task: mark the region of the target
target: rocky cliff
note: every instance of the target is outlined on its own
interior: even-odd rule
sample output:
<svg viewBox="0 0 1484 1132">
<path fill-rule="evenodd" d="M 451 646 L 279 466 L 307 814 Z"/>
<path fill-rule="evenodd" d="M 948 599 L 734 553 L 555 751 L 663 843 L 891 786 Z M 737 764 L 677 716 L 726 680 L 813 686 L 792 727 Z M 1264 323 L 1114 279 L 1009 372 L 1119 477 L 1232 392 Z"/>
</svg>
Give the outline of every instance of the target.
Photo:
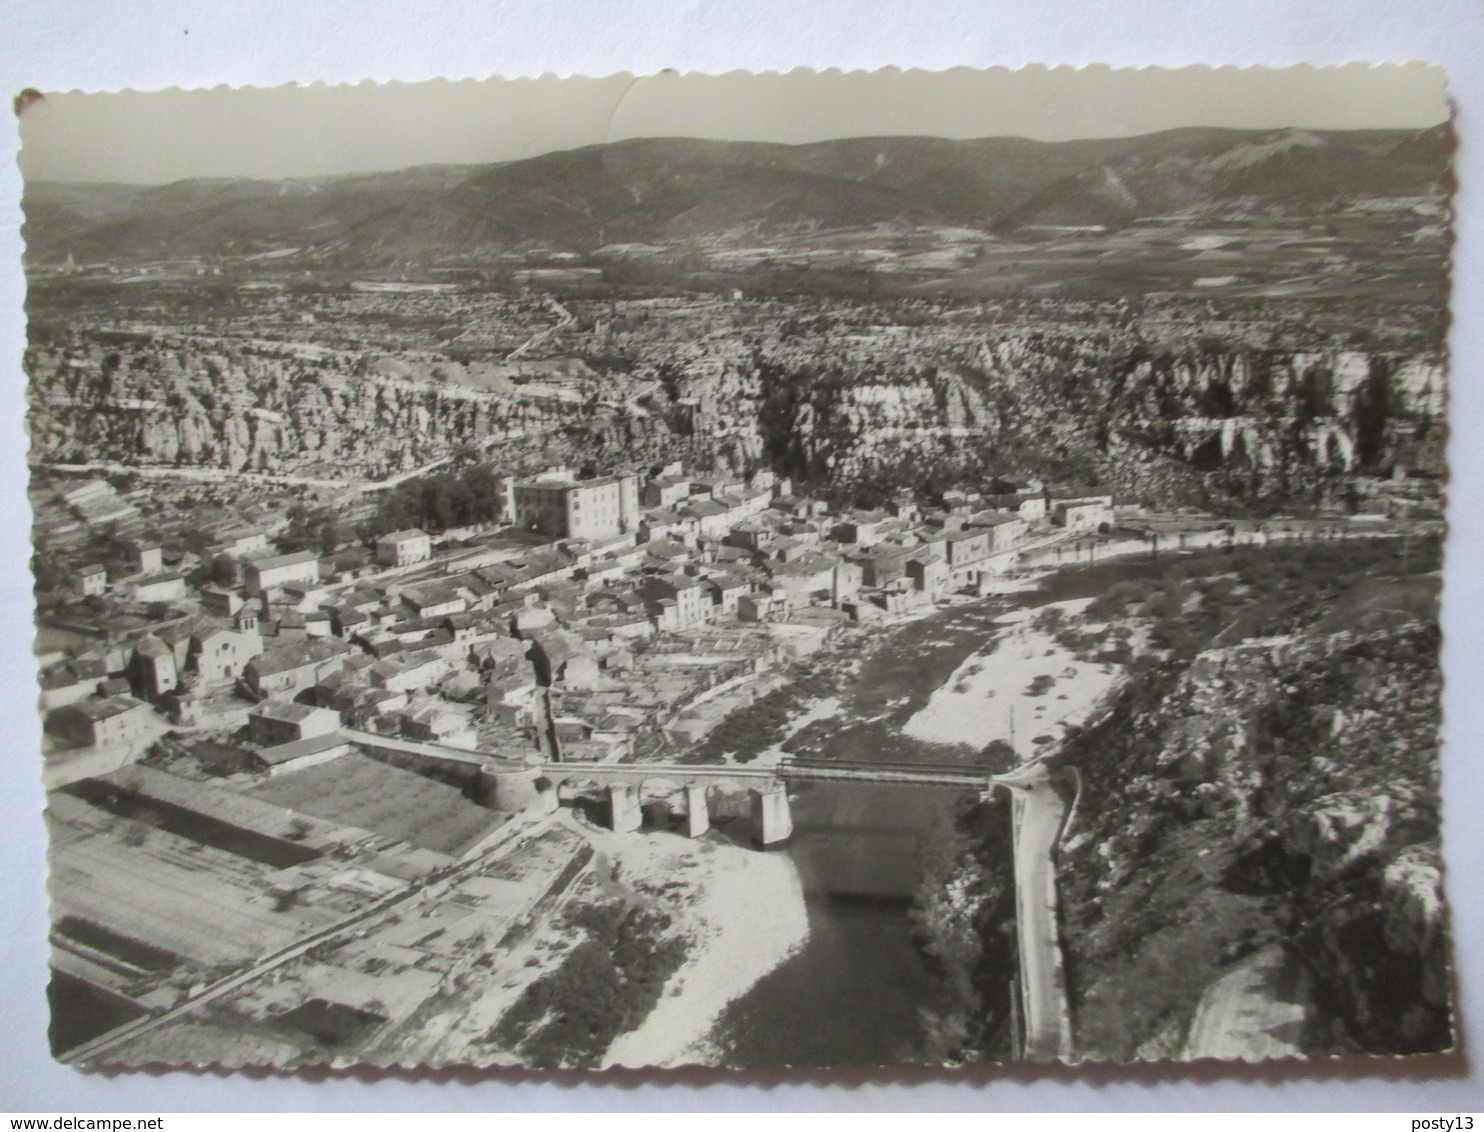
<svg viewBox="0 0 1484 1132">
<path fill-rule="evenodd" d="M 898 488 L 940 490 L 997 476 L 1030 476 L 1110 487 L 1158 505 L 1271 506 L 1326 497 L 1347 473 L 1442 467 L 1443 373 L 1437 358 L 1347 349 L 1288 351 L 1255 346 L 1241 337 L 1157 343 L 1133 327 L 1059 333 L 982 335 L 931 325 L 875 326 L 814 334 L 772 333 L 746 343 L 728 335 L 670 345 L 635 360 L 630 372 L 596 372 L 575 358 L 546 360 L 540 374 L 507 373 L 441 359 L 222 338 L 80 333 L 30 349 L 32 451 L 55 462 L 102 461 L 376 479 L 426 464 L 465 446 L 551 435 L 602 464 L 635 463 L 676 453 L 699 465 L 740 472 L 767 465 L 810 486 L 874 503 Z"/>
<path fill-rule="evenodd" d="M 804 480 L 878 488 L 931 478 L 944 482 L 989 474 L 1035 474 L 1101 484 L 1166 503 L 1260 502 L 1322 495 L 1338 476 L 1353 472 L 1386 472 L 1396 465 L 1440 471 L 1443 445 L 1443 372 L 1438 359 L 1336 349 L 1317 353 L 1257 349 L 1231 343 L 1156 349 L 1126 335 L 1099 334 L 1087 337 L 1010 337 L 984 342 L 974 353 L 890 368 L 883 374 L 822 358 L 760 356 L 755 363 L 761 384 L 763 443 L 775 465 Z"/>
<path fill-rule="evenodd" d="M 442 458 L 462 447 L 585 426 L 596 443 L 626 448 L 641 443 L 653 426 L 622 411 L 569 394 L 457 381 L 433 365 L 411 368 L 393 359 L 254 344 L 128 340 L 112 348 L 92 337 L 29 351 L 27 365 L 32 381 L 30 425 L 33 453 L 44 459 L 65 463 L 93 461 L 377 479 Z"/>
<path fill-rule="evenodd" d="M 1182 618 L 1200 621 L 1200 603 L 1213 604 L 1238 632 L 1149 660 L 1109 719 L 1071 744 L 1067 753 L 1085 783 L 1077 830 L 1064 846 L 1061 865 L 1069 965 L 1081 1051 L 1093 1056 L 1125 1057 L 1176 1050 L 1202 991 L 1243 954 L 1276 942 L 1307 970 L 1314 991 L 1308 1030 L 1296 1040 L 1311 1052 L 1406 1053 L 1446 1049 L 1452 1041 L 1439 846 L 1439 635 L 1432 606 L 1437 578 L 1377 570 L 1380 548 L 1350 549 L 1366 563 L 1347 563 L 1338 549 L 1319 562 L 1288 551 L 1254 573 L 1255 555 L 1229 576 L 1168 583 Z M 1328 588 L 1336 612 L 1316 621 L 1318 588 Z M 1405 550 L 1393 549 L 1389 569 L 1406 568 Z"/>
</svg>

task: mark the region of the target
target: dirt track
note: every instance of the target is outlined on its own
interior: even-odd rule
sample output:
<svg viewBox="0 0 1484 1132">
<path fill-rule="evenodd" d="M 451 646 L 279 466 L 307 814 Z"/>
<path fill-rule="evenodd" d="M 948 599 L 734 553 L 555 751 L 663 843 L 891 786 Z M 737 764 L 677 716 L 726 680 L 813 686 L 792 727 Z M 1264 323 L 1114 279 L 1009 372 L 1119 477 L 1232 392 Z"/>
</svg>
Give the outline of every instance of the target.
<svg viewBox="0 0 1484 1132">
<path fill-rule="evenodd" d="M 1207 989 L 1197 1010 L 1182 1055 L 1184 1059 L 1213 1058 L 1253 1061 L 1303 1055 L 1301 1037 L 1307 1016 L 1307 996 L 1302 977 L 1292 967 L 1280 946 L 1274 945 L 1253 954 Z"/>
</svg>

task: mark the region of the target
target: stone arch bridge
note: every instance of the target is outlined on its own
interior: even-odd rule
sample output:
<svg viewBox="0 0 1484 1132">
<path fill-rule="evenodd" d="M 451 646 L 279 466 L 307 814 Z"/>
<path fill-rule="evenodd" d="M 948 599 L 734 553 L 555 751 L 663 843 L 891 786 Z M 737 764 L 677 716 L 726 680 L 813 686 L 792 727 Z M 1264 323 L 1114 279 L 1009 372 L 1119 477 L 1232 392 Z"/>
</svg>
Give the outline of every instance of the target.
<svg viewBox="0 0 1484 1132">
<path fill-rule="evenodd" d="M 766 847 L 787 841 L 793 829 L 787 784 L 793 781 L 831 781 L 952 789 L 985 792 L 994 784 L 986 771 L 960 767 L 856 762 L 810 762 L 787 759 L 769 767 L 669 764 L 628 764 L 549 762 L 534 768 L 555 802 L 564 787 L 598 788 L 607 794 L 611 828 L 617 832 L 633 832 L 642 825 L 641 804 L 645 794 L 667 786 L 670 794 L 684 790 L 686 831 L 692 838 L 702 836 L 711 826 L 710 795 L 711 789 L 750 794 L 754 842 Z"/>
</svg>

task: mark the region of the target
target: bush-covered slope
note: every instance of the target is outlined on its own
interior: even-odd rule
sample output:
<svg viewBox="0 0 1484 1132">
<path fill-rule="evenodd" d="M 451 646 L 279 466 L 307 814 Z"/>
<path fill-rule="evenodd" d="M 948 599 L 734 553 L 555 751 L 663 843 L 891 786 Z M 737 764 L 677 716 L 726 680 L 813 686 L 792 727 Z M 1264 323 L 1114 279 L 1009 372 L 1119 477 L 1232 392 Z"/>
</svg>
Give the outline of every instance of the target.
<svg viewBox="0 0 1484 1132">
<path fill-rule="evenodd" d="M 1179 609 L 1180 632 L 1165 632 L 1165 658 L 1147 664 L 1109 719 L 1072 742 L 1064 758 L 1082 773 L 1083 791 L 1076 828 L 1061 852 L 1064 934 L 1079 1053 L 1115 1058 L 1177 1053 L 1203 991 L 1240 957 L 1276 941 L 1307 971 L 1315 1002 L 1302 1044 L 1312 1052 L 1403 1053 L 1445 1049 L 1452 1043 L 1439 852 L 1438 735 L 1440 692 L 1434 575 L 1414 573 L 1433 564 L 1415 548 L 1377 546 L 1362 552 L 1351 546 L 1248 556 L 1227 577 L 1168 579 L 1137 608 Z M 1223 619 L 1240 627 L 1212 640 Z"/>
</svg>

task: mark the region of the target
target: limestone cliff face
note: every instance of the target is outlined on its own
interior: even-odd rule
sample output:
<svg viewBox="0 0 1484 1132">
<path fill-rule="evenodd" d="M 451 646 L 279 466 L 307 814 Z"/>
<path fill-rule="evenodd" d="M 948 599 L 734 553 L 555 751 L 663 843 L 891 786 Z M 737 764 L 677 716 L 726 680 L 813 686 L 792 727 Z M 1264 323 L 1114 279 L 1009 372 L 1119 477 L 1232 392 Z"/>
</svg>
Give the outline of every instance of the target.
<svg viewBox="0 0 1484 1132">
<path fill-rule="evenodd" d="M 36 454 L 60 462 L 112 461 L 283 473 L 361 474 L 375 479 L 442 457 L 460 446 L 535 430 L 555 429 L 580 415 L 579 407 L 557 398 L 506 394 L 401 377 L 336 356 L 307 362 L 236 346 L 220 353 L 195 347 L 168 350 L 151 342 L 128 351 L 105 352 L 93 343 L 80 342 L 55 352 L 32 351 L 27 363 L 32 379 L 31 437 Z"/>
<path fill-rule="evenodd" d="M 1258 949 L 1282 947 L 1287 971 L 1306 985 L 1307 1019 L 1283 1038 L 1312 1053 L 1407 1053 L 1448 1049 L 1453 1039 L 1440 856 L 1439 739 L 1441 684 L 1438 656 L 1436 544 L 1420 559 L 1399 545 L 1352 542 L 1247 552 L 1169 564 L 1118 582 L 1097 599 L 1089 618 L 1136 616 L 1149 647 L 1103 719 L 1070 738 L 1052 762 L 1076 767 L 1079 798 L 1075 830 L 1059 848 L 1058 875 L 1073 1013 L 1081 1053 L 1117 1057 L 1180 1049 L 1206 993 Z"/>
<path fill-rule="evenodd" d="M 675 448 L 704 466 L 743 471 L 765 465 L 818 487 L 885 492 L 897 487 L 940 488 L 998 473 L 1097 482 L 1160 504 L 1240 502 L 1320 493 L 1343 472 L 1386 472 L 1393 464 L 1442 468 L 1443 375 L 1436 359 L 1343 351 L 1296 353 L 1214 342 L 1155 349 L 1130 330 L 938 340 L 929 327 L 911 333 L 838 338 L 711 339 L 685 343 L 628 374 L 600 376 L 575 359 L 543 362 L 540 374 L 429 360 L 362 356 L 269 343 L 136 337 L 117 348 L 86 336 L 30 351 L 32 447 L 41 458 L 63 462 L 100 460 L 302 474 L 331 468 L 375 479 L 434 461 L 461 446 L 539 433 L 566 436 L 611 460 L 634 462 Z"/>
<path fill-rule="evenodd" d="M 1236 344 L 1153 349 L 1139 340 L 1111 333 L 1077 338 L 1014 336 L 982 343 L 972 354 L 886 369 L 884 374 L 819 358 L 761 357 L 764 447 L 788 472 L 806 478 L 864 479 L 883 468 L 1014 471 L 1085 477 L 1147 495 L 1151 464 L 1184 468 L 1186 485 L 1199 485 L 1209 494 L 1250 499 L 1319 489 L 1338 473 L 1385 471 L 1395 464 L 1442 468 L 1443 374 L 1438 360 L 1346 351 L 1286 353 Z"/>
</svg>

